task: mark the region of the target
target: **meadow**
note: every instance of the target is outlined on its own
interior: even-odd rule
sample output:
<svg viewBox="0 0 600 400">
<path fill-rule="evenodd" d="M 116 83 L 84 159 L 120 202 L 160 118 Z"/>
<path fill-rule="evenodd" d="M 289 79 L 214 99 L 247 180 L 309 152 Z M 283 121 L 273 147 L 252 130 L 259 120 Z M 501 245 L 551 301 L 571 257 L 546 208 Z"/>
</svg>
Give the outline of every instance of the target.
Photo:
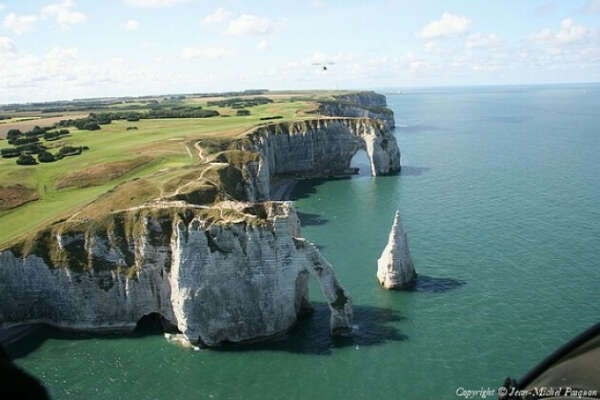
<svg viewBox="0 0 600 400">
<path fill-rule="evenodd" d="M 13 208 L 0 210 L 0 247 L 4 247 L 24 235 L 50 223 L 70 216 L 92 203 L 99 197 L 125 182 L 142 179 L 158 186 L 158 192 L 148 192 L 160 196 L 162 190 L 161 185 L 176 174 L 183 174 L 190 166 L 201 165 L 205 162 L 194 146 L 195 142 L 202 139 L 232 139 L 243 135 L 252 127 L 270 122 L 260 119 L 276 116 L 281 118 L 276 121 L 292 120 L 315 117 L 308 112 L 316 108 L 316 103 L 309 101 L 297 101 L 288 95 L 279 94 L 273 103 L 263 104 L 247 108 L 251 114 L 247 116 L 236 116 L 237 110 L 229 107 L 207 106 L 207 99 L 189 98 L 179 102 L 180 106 L 200 105 L 205 109 L 214 109 L 221 115 L 209 118 L 179 118 L 141 119 L 137 121 L 117 120 L 102 126 L 100 130 L 90 131 L 69 127 L 69 134 L 56 141 L 42 142 L 51 153 L 63 146 L 88 146 L 89 150 L 84 151 L 81 155 L 66 157 L 57 161 L 28 166 L 17 165 L 14 158 L 0 158 L 0 196 L 20 196 L 20 190 L 34 195 L 22 199 L 23 203 Z M 110 107 L 117 110 L 127 109 L 132 104 L 117 104 Z M 135 111 L 144 112 L 144 103 L 134 103 Z M 10 147 L 6 140 L 1 140 L 0 149 Z"/>
</svg>

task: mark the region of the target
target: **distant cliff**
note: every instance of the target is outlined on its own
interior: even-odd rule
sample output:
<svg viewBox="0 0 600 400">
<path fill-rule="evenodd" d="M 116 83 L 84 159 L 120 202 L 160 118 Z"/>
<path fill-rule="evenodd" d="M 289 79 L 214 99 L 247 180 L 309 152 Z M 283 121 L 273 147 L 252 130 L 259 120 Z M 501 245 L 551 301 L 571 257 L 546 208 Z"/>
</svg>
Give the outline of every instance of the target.
<svg viewBox="0 0 600 400">
<path fill-rule="evenodd" d="M 264 200 L 269 198 L 269 183 L 272 176 L 282 175 L 304 177 L 320 177 L 327 178 L 342 175 L 348 175 L 352 158 L 358 150 L 365 150 L 371 165 L 371 174 L 375 176 L 393 173 L 400 171 L 400 153 L 394 136 L 383 121 L 364 118 L 348 118 L 328 117 L 326 118 L 275 124 L 258 128 L 234 145 L 241 150 L 259 154 L 257 161 L 248 164 L 245 170 L 248 182 L 252 182 L 248 190 L 253 192 L 248 194 L 248 198 L 254 200 Z"/>
<path fill-rule="evenodd" d="M 359 93 L 334 96 L 334 100 L 326 100 L 320 101 L 318 112 L 322 115 L 361 118 L 368 118 L 383 121 L 387 130 L 394 128 L 395 126 L 393 111 L 388 108 L 385 96 L 372 92 L 357 92 Z"/>
</svg>

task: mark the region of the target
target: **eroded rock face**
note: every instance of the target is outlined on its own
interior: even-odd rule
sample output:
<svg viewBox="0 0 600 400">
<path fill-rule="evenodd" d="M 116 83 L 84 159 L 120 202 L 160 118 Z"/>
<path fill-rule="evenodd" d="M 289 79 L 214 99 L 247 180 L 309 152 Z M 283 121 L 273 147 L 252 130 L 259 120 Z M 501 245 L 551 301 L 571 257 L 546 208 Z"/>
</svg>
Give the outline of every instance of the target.
<svg viewBox="0 0 600 400">
<path fill-rule="evenodd" d="M 132 330 L 143 316 L 156 312 L 178 328 L 189 341 L 214 346 L 226 341 L 237 342 L 272 336 L 290 328 L 309 306 L 307 281 L 310 273 L 317 277 L 331 308 L 331 331 L 335 334 L 351 330 L 352 304 L 350 297 L 337 280 L 330 264 L 324 260 L 314 246 L 299 236 L 299 224 L 292 202 L 252 204 L 235 203 L 238 214 L 227 222 L 210 224 L 204 209 L 198 207 L 163 204 L 160 213 L 145 207 L 124 211 L 103 228 L 57 230 L 41 234 L 39 242 L 32 244 L 27 254 L 20 254 L 24 249 L 14 248 L 0 252 L 0 324 L 4 326 L 20 323 L 45 322 L 59 327 L 86 330 Z M 244 214 L 243 206 L 260 216 L 259 220 Z M 222 208 L 226 214 L 234 211 Z"/>
<path fill-rule="evenodd" d="M 322 115 L 343 117 L 366 118 L 383 121 L 387 130 L 391 130 L 395 127 L 395 123 L 393 111 L 387 108 L 386 96 L 372 92 L 359 92 L 357 93 L 334 96 L 334 101 L 320 101 L 319 112 Z"/>
<path fill-rule="evenodd" d="M 395 215 L 393 226 L 390 232 L 388 242 L 378 261 L 377 279 L 382 287 L 389 290 L 394 289 L 403 289 L 412 286 L 415 282 L 417 275 L 410 255 L 407 236 L 403 229 L 401 221 L 400 213 L 398 210 Z"/>
<path fill-rule="evenodd" d="M 271 177 L 278 175 L 327 178 L 351 173 L 350 166 L 352 158 L 358 150 L 365 150 L 369 159 L 373 176 L 395 173 L 400 170 L 400 152 L 395 138 L 382 121 L 365 118 L 322 118 L 318 119 L 268 125 L 257 129 L 238 144 L 241 150 L 260 153 L 260 161 L 250 169 L 246 168 L 247 182 L 254 182 L 249 191 L 248 198 L 256 200 L 265 200 L 270 198 L 269 190 Z"/>
</svg>

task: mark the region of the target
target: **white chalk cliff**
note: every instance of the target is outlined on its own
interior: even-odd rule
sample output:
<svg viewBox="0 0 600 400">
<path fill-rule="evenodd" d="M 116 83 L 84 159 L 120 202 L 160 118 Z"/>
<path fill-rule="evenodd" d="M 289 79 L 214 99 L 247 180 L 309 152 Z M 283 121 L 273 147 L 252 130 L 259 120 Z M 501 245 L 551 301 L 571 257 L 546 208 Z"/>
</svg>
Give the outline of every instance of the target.
<svg viewBox="0 0 600 400">
<path fill-rule="evenodd" d="M 377 279 L 382 287 L 386 289 L 401 289 L 409 287 L 414 284 L 417 276 L 410 254 L 407 236 L 403 229 L 401 221 L 400 212 L 397 210 L 389 236 L 388 242 L 378 261 Z"/>
<path fill-rule="evenodd" d="M 5 326 L 21 323 L 42 322 L 59 327 L 92 331 L 115 330 L 133 330 L 140 318 L 156 312 L 177 328 L 190 342 L 213 346 L 225 342 L 238 342 L 268 337 L 283 332 L 293 326 L 299 315 L 309 308 L 307 281 L 310 273 L 316 277 L 331 308 L 331 333 L 336 334 L 350 331 L 352 322 L 352 303 L 349 295 L 338 282 L 331 266 L 312 244 L 299 236 L 299 224 L 292 202 L 269 202 L 261 204 L 232 203 L 221 207 L 222 212 L 234 217 L 227 223 L 209 223 L 206 209 L 174 203 L 137 208 L 114 214 L 104 227 L 71 220 L 69 226 L 58 227 L 40 234 L 27 248 L 16 248 L 0 252 L 0 322 Z"/>
<path fill-rule="evenodd" d="M 368 153 L 373 177 L 400 171 L 400 153 L 392 131 L 393 113 L 379 109 L 385 106 L 385 97 L 369 91 L 337 96 L 341 105 L 328 105 L 333 116 L 261 126 L 233 143 L 214 160 L 211 171 L 218 175 L 220 186 L 207 186 L 205 181 L 188 181 L 172 195 L 138 207 L 79 220 L 76 215 L 51 225 L 0 252 L 0 327 L 33 322 L 45 322 L 55 326 L 89 331 L 108 330 L 132 330 L 143 317 L 156 314 L 178 329 L 187 341 L 212 346 L 225 342 L 239 342 L 270 337 L 289 329 L 310 306 L 307 281 L 310 273 L 317 278 L 331 311 L 331 334 L 350 332 L 352 324 L 352 300 L 336 278 L 333 269 L 313 245 L 300 236 L 299 223 L 292 203 L 270 201 L 271 180 L 280 176 L 327 178 L 351 173 L 350 162 L 355 153 L 362 148 Z M 225 199 L 236 200 L 218 203 Z"/>
<path fill-rule="evenodd" d="M 260 154 L 259 161 L 247 165 L 243 172 L 247 182 L 251 182 L 247 189 L 247 198 L 256 201 L 270 199 L 270 181 L 273 176 L 317 177 L 325 178 L 351 174 L 350 167 L 352 157 L 361 149 L 366 151 L 371 167 L 372 176 L 391 174 L 400 171 L 400 153 L 394 136 L 383 121 L 366 118 L 332 117 L 269 125 L 258 128 L 236 144 L 240 150 Z"/>
</svg>

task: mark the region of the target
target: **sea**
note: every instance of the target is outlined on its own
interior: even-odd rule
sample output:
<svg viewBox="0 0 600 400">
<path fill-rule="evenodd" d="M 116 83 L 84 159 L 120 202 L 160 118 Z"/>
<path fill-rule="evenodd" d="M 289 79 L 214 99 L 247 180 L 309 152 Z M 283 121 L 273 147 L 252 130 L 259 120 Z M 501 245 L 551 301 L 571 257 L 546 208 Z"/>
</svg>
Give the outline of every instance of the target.
<svg viewBox="0 0 600 400">
<path fill-rule="evenodd" d="M 381 89 L 396 117 L 395 135 L 401 151 L 402 172 L 397 176 L 370 177 L 365 153 L 359 152 L 352 162 L 362 173 L 350 179 L 298 182 L 292 193 L 301 219 L 303 236 L 316 244 L 335 269 L 339 280 L 354 298 L 354 334 L 351 338 L 333 339 L 328 334 L 329 312 L 316 283 L 311 282 L 311 298 L 316 311 L 303 319 L 289 333 L 270 342 L 196 351 L 170 344 L 160 333 L 149 331 L 126 337 L 77 335 L 43 328 L 9 348 L 17 364 L 42 380 L 54 399 L 312 399 L 400 399 L 415 400 L 464 398 L 467 390 L 495 390 L 508 377 L 519 378 L 562 344 L 600 320 L 600 84 Z M 377 260 L 385 246 L 395 211 L 400 210 L 418 277 L 417 285 L 409 291 L 385 291 L 376 282 Z"/>
</svg>

